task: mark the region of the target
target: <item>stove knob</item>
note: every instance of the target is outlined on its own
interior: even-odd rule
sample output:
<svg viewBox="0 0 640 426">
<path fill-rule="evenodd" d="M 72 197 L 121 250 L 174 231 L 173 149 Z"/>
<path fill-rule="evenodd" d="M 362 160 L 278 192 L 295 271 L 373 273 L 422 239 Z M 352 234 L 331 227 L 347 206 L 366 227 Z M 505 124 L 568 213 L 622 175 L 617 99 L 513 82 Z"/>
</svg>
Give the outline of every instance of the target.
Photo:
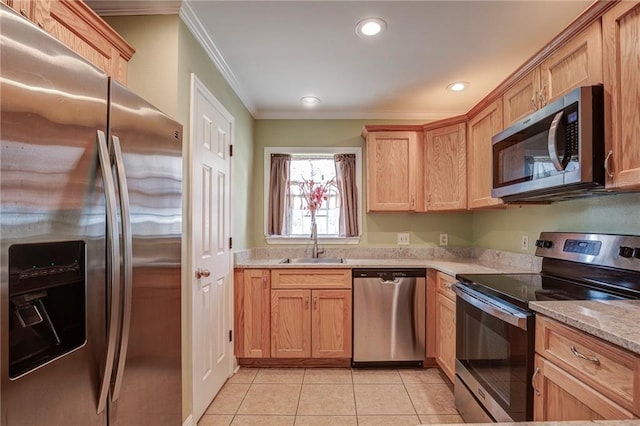
<svg viewBox="0 0 640 426">
<path fill-rule="evenodd" d="M 619 247 L 619 253 L 618 251 L 619 256 L 626 258 L 631 258 L 634 254 L 634 249 L 630 247 L 622 246 Z"/>
<path fill-rule="evenodd" d="M 633 252 L 633 256 L 637 259 L 640 259 L 640 248 L 638 247 L 636 247 Z"/>
<path fill-rule="evenodd" d="M 544 240 L 546 241 L 543 241 L 543 247 L 546 248 L 551 248 L 553 246 L 553 242 L 548 240 Z"/>
<path fill-rule="evenodd" d="M 541 240 L 536 240 L 535 244 L 537 248 L 538 247 L 543 247 L 543 241 Z"/>
</svg>

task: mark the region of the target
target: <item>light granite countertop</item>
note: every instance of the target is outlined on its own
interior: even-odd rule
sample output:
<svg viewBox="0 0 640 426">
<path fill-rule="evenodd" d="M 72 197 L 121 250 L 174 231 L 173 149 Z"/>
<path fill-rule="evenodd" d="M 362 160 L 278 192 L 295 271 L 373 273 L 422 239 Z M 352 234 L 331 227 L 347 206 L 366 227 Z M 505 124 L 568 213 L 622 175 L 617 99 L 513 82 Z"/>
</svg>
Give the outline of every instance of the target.
<svg viewBox="0 0 640 426">
<path fill-rule="evenodd" d="M 640 355 L 640 300 L 596 301 L 552 301 L 530 302 L 529 306 L 535 311 L 545 315 L 633 352 Z"/>
<path fill-rule="evenodd" d="M 528 426 L 576 426 L 580 425 L 585 426 L 623 426 L 640 425 L 640 420 L 636 419 L 630 420 L 605 420 L 583 421 L 550 421 L 528 422 L 510 422 L 488 423 L 484 423 L 448 424 L 448 426 Z M 427 426 L 425 425 L 418 425 L 421 426 Z"/>
<path fill-rule="evenodd" d="M 466 273 L 483 274 L 515 272 L 532 272 L 524 267 L 499 265 L 493 262 L 470 258 L 442 259 L 352 259 L 348 258 L 344 259 L 344 263 L 279 263 L 284 259 L 281 258 L 277 259 L 257 259 L 245 260 L 236 264 L 235 268 L 309 268 L 320 269 L 327 268 L 331 269 L 342 268 L 397 268 L 402 267 L 425 268 L 432 268 L 453 276 Z"/>
</svg>

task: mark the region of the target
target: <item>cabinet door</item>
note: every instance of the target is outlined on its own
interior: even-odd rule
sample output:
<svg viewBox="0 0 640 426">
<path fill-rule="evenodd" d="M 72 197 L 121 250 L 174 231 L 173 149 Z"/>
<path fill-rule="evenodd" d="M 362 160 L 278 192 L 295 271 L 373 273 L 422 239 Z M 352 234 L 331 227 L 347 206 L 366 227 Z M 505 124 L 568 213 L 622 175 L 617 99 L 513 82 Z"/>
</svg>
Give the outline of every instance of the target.
<svg viewBox="0 0 640 426">
<path fill-rule="evenodd" d="M 456 355 L 455 351 L 456 343 L 455 339 L 456 335 L 455 331 L 456 325 L 455 306 L 455 302 L 439 292 L 436 297 L 436 331 L 435 335 L 436 351 L 436 361 L 450 380 L 455 382 L 455 359 Z"/>
<path fill-rule="evenodd" d="M 466 209 L 467 202 L 466 185 L 466 123 L 460 123 L 439 129 L 427 131 L 425 135 L 425 186 L 427 211 L 458 210 Z"/>
<path fill-rule="evenodd" d="M 503 204 L 501 199 L 491 197 L 492 181 L 492 148 L 491 139 L 497 133 L 503 130 L 502 100 L 498 99 L 483 110 L 469 121 L 467 134 L 468 188 L 468 209 L 491 207 Z"/>
<path fill-rule="evenodd" d="M 605 97 L 606 139 L 605 137 L 606 151 L 609 155 L 607 169 L 606 188 L 611 189 L 640 189 L 640 73 L 640 16 L 640 2 L 620 2 L 603 16 L 603 27 L 605 51 L 605 90 L 610 95 Z"/>
<path fill-rule="evenodd" d="M 134 50 L 131 46 L 82 1 L 72 1 L 50 0 L 50 10 L 43 22 L 43 28 L 52 35 L 88 61 L 122 83 L 126 83 L 127 71 L 127 61 L 132 57 Z"/>
<path fill-rule="evenodd" d="M 275 358 L 307 358 L 311 356 L 311 315 L 310 306 L 311 290 L 272 290 L 271 295 L 271 356 Z"/>
<path fill-rule="evenodd" d="M 602 61 L 602 30 L 600 21 L 596 21 L 585 30 L 569 41 L 543 61 L 540 68 L 541 90 L 544 100 L 541 107 L 577 87 L 599 84 L 603 82 Z"/>
<path fill-rule="evenodd" d="M 236 316 L 241 322 L 238 326 L 236 338 L 242 341 L 237 352 L 237 357 L 254 358 L 268 358 L 270 354 L 270 270 L 248 269 L 244 271 L 243 280 L 235 285 L 240 288 L 237 293 L 241 295 L 236 302 Z"/>
<path fill-rule="evenodd" d="M 540 95 L 540 69 L 536 68 L 517 82 L 503 94 L 503 105 L 504 127 L 508 127 L 520 119 L 539 108 Z"/>
<path fill-rule="evenodd" d="M 608 420 L 627 419 L 633 418 L 633 414 L 607 398 L 546 359 L 536 354 L 534 376 L 532 380 L 534 388 L 534 421 Z"/>
<path fill-rule="evenodd" d="M 352 339 L 351 335 L 352 325 L 352 292 L 348 290 L 312 290 L 312 358 L 350 358 L 352 354 Z"/>
<path fill-rule="evenodd" d="M 417 198 L 418 190 L 422 177 L 420 164 L 422 157 L 422 143 L 417 132 L 371 132 L 367 137 L 367 211 L 412 211 L 417 209 L 420 202 Z"/>
</svg>

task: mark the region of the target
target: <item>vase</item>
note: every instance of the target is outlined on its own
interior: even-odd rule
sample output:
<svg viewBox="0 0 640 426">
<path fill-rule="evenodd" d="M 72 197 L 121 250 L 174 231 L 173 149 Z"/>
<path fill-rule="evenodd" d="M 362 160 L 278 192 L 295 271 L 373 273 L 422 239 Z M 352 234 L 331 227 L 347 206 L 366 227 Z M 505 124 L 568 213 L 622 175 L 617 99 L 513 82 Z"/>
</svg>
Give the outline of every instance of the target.
<svg viewBox="0 0 640 426">
<path fill-rule="evenodd" d="M 311 222 L 311 237 L 314 238 L 314 237 L 317 233 L 316 216 L 316 211 L 314 210 L 310 210 Z"/>
</svg>

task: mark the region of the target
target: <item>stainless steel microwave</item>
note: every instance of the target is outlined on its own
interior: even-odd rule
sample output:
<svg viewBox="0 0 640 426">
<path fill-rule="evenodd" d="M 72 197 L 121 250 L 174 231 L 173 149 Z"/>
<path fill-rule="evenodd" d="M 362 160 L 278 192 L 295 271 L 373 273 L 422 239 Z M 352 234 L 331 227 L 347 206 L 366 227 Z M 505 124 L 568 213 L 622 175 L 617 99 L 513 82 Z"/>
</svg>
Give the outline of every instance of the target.
<svg viewBox="0 0 640 426">
<path fill-rule="evenodd" d="M 555 201 L 583 196 L 603 191 L 605 175 L 604 164 L 604 112 L 603 89 L 601 85 L 576 88 L 561 98 L 534 112 L 492 138 L 492 161 L 493 181 L 492 196 L 501 198 L 506 202 L 545 201 Z"/>
</svg>

